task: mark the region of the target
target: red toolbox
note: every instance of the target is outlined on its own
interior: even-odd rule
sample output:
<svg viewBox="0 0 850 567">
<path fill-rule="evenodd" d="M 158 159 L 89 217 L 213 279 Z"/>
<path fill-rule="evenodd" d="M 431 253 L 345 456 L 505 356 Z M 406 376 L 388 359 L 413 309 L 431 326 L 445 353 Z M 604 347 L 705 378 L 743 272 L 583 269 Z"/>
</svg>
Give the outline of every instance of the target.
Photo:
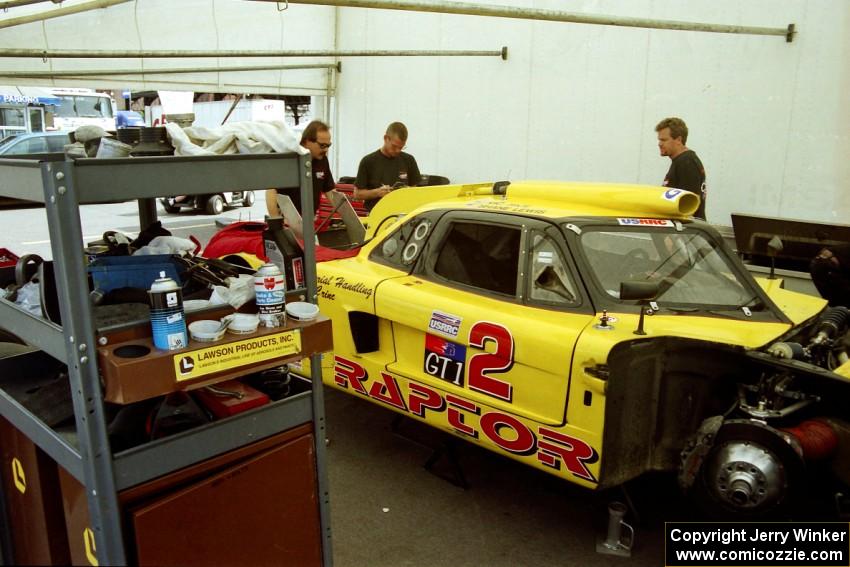
<svg viewBox="0 0 850 567">
<path fill-rule="evenodd" d="M 267 395 L 237 380 L 218 383 L 213 387 L 202 388 L 194 392 L 202 405 L 212 412 L 215 417 L 219 419 L 231 416 L 269 403 L 270 399 Z"/>
</svg>

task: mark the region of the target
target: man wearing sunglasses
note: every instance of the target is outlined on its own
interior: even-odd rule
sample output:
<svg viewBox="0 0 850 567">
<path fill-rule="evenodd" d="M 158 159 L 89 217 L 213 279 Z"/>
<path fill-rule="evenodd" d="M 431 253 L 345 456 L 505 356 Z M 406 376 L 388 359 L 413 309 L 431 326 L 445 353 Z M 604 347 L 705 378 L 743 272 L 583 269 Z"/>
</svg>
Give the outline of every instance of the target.
<svg viewBox="0 0 850 567">
<path fill-rule="evenodd" d="M 310 151 L 312 159 L 313 201 L 313 212 L 308 218 L 312 219 L 319 207 L 320 193 L 326 193 L 334 190 L 335 184 L 327 156 L 328 151 L 332 144 L 331 135 L 328 125 L 315 119 L 307 125 L 302 134 L 300 144 Z M 282 216 L 277 200 L 277 194 L 289 196 L 298 212 L 304 217 L 301 200 L 301 193 L 298 187 L 270 189 L 266 191 L 266 203 L 269 216 L 275 217 Z"/>
<path fill-rule="evenodd" d="M 374 208 L 380 198 L 389 193 L 392 189 L 403 186 L 416 186 L 421 182 L 421 176 L 415 158 L 411 155 L 402 151 L 405 147 L 408 135 L 407 127 L 402 122 L 393 122 L 388 127 L 384 136 L 384 143 L 380 149 L 365 156 L 360 162 L 355 183 L 354 198 L 363 200 L 365 208 L 370 211 Z"/>
</svg>

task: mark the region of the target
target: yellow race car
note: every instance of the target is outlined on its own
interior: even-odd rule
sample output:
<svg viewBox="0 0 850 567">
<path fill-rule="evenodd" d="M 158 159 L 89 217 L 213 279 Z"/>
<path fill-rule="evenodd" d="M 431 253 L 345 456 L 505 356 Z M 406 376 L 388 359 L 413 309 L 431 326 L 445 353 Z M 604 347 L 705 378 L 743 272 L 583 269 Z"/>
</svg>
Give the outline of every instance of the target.
<svg viewBox="0 0 850 567">
<path fill-rule="evenodd" d="M 689 216 L 698 206 L 697 196 L 679 189 L 583 183 L 517 182 L 400 189 L 383 198 L 370 215 L 367 242 L 356 257 L 319 263 L 319 309 L 333 320 L 334 353 L 323 362 L 325 383 L 572 482 L 594 489 L 618 485 L 649 471 L 679 471 L 679 483 L 707 509 L 731 516 L 756 517 L 781 510 L 806 490 L 806 469 L 815 462 L 839 483 L 847 483 L 850 427 L 844 335 L 848 326 L 848 309 L 827 309 L 822 299 L 783 290 L 779 280 L 755 281 L 714 228 Z"/>
</svg>

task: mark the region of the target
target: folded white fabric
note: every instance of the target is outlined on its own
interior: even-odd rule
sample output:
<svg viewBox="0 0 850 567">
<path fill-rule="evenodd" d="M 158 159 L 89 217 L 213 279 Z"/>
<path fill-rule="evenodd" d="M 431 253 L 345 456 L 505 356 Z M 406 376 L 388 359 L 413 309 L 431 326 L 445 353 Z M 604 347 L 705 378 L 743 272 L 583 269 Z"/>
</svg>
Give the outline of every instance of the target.
<svg viewBox="0 0 850 567">
<path fill-rule="evenodd" d="M 227 286 L 214 286 L 213 291 L 209 300 L 210 305 L 228 304 L 237 309 L 249 301 L 255 298 L 253 275 L 244 274 L 240 274 L 237 278 L 233 277 L 226 278 Z"/>
<path fill-rule="evenodd" d="M 167 123 L 166 128 L 175 150 L 175 155 L 191 155 L 244 154 L 296 152 L 303 155 L 309 152 L 301 146 L 299 136 L 282 121 L 257 121 L 253 122 L 237 122 L 213 128 L 199 126 L 182 129 L 176 123 Z"/>
<path fill-rule="evenodd" d="M 149 244 L 140 248 L 133 253 L 134 256 L 166 254 L 178 254 L 183 255 L 195 249 L 196 244 L 190 240 L 178 237 L 170 236 L 157 236 L 151 240 Z"/>
</svg>

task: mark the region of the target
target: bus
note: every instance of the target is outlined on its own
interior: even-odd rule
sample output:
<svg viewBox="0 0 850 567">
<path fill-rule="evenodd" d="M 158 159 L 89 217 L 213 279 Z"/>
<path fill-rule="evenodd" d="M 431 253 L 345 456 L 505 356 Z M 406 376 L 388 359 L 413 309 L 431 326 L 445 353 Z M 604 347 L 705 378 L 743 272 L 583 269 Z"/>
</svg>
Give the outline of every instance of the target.
<svg viewBox="0 0 850 567">
<path fill-rule="evenodd" d="M 51 93 L 59 100 L 54 108 L 53 121 L 53 128 L 59 130 L 74 130 L 81 125 L 99 125 L 105 130 L 114 131 L 116 127 L 115 118 L 115 103 L 109 94 L 97 92 L 91 89 L 71 88 L 54 88 Z"/>
</svg>

